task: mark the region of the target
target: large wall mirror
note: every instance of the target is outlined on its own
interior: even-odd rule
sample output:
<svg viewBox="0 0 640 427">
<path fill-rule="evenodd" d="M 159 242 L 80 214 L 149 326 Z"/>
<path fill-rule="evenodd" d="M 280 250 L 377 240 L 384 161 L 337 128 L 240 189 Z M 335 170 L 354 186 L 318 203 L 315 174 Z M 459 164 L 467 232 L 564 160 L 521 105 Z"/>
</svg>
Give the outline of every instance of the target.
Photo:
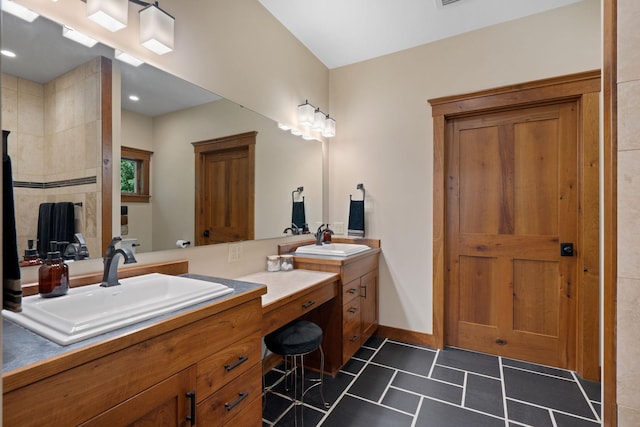
<svg viewBox="0 0 640 427">
<path fill-rule="evenodd" d="M 16 58 L 2 58 L 2 128 L 10 131 L 8 151 L 12 158 L 19 252 L 23 252 L 29 239 L 37 238 L 38 217 L 41 203 L 74 202 L 75 230 L 81 232 L 89 245 L 91 258 L 100 257 L 103 199 L 100 151 L 102 115 L 100 98 L 101 88 L 100 66 L 102 57 L 109 58 L 113 68 L 113 138 L 114 159 L 118 160 L 121 146 L 150 152 L 150 199 L 142 202 L 121 201 L 119 188 L 113 188 L 111 201 L 114 207 L 122 206 L 122 217 L 112 217 L 113 223 L 126 225 L 121 228 L 122 237 L 137 242 L 137 252 L 150 252 L 175 248 L 178 240 L 195 242 L 195 155 L 193 143 L 256 131 L 254 177 L 254 239 L 280 237 L 291 222 L 292 197 L 298 202 L 304 197 L 307 222 L 311 228 L 322 219 L 322 142 L 304 140 L 279 129 L 272 120 L 146 64 L 135 67 L 113 59 L 114 49 L 99 43 L 90 49 L 62 37 L 62 26 L 41 16 L 31 23 L 2 12 L 2 48 L 16 52 Z M 130 100 L 129 95 L 138 95 L 139 101 Z M 119 174 L 119 165 L 114 164 L 114 173 Z M 302 193 L 294 192 L 299 186 L 304 188 Z"/>
</svg>

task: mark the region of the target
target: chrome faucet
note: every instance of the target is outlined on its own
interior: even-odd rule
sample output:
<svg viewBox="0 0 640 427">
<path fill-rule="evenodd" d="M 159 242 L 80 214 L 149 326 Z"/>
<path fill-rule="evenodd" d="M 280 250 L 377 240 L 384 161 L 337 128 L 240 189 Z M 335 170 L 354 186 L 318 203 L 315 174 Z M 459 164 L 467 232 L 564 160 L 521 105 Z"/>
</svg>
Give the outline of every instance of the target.
<svg viewBox="0 0 640 427">
<path fill-rule="evenodd" d="M 115 245 L 122 240 L 120 236 L 113 238 L 108 247 L 103 258 L 104 268 L 103 279 L 100 287 L 109 287 L 119 285 L 118 276 L 118 262 L 120 257 L 124 256 L 124 264 L 137 263 L 134 255 L 129 248 L 120 248 L 116 249 Z"/>
<path fill-rule="evenodd" d="M 316 240 L 316 245 L 323 245 L 323 243 L 325 239 L 325 235 L 327 235 L 328 242 L 331 242 L 331 235 L 335 234 L 334 233 L 333 230 L 329 229 L 329 224 L 321 224 L 323 225 L 319 226 L 315 234 Z"/>
<path fill-rule="evenodd" d="M 291 223 L 291 227 L 285 228 L 283 232 L 285 234 L 288 232 L 286 231 L 291 231 L 291 234 L 294 235 L 298 235 L 302 234 L 302 230 L 294 223 Z"/>
</svg>

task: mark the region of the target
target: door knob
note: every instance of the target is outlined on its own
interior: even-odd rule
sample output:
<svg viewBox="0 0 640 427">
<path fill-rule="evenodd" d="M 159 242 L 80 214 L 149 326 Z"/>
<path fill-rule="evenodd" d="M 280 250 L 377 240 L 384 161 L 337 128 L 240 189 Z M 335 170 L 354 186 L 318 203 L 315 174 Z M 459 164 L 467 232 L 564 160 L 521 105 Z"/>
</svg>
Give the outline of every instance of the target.
<svg viewBox="0 0 640 427">
<path fill-rule="evenodd" d="M 210 232 L 208 229 L 203 232 L 203 236 L 207 238 L 210 237 Z"/>
</svg>

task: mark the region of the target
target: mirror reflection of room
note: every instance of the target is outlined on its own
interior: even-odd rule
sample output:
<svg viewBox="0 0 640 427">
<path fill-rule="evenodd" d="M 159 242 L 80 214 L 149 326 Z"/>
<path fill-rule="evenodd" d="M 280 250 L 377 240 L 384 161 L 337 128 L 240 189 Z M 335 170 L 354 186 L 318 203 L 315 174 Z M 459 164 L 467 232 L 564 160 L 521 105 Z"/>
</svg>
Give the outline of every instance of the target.
<svg viewBox="0 0 640 427">
<path fill-rule="evenodd" d="M 114 177 L 119 175 L 120 146 L 153 152 L 150 162 L 149 195 L 147 201 L 121 201 L 120 192 L 114 187 L 112 196 L 113 212 L 119 212 L 121 204 L 128 209 L 127 222 L 122 238 L 134 245 L 138 253 L 174 249 L 178 240 L 195 242 L 194 159 L 193 142 L 249 131 L 257 131 L 255 175 L 254 239 L 281 237 L 291 218 L 290 200 L 275 195 L 287 194 L 293 184 L 304 183 L 308 221 L 319 222 L 322 214 L 322 145 L 315 141 L 305 141 L 279 129 L 273 121 L 146 64 L 135 67 L 113 59 L 113 50 L 99 43 L 89 49 L 62 37 L 62 26 L 41 16 L 30 24 L 3 12 L 3 45 L 11 43 L 29 52 L 28 58 L 43 61 L 20 68 L 20 61 L 2 60 L 2 126 L 11 130 L 14 143 L 8 146 L 15 164 L 14 172 L 19 253 L 24 254 L 31 239 L 37 247 L 39 206 L 43 203 L 74 203 L 74 234 L 80 233 L 91 257 L 102 257 L 102 228 L 107 214 L 103 209 L 103 182 L 101 174 L 101 138 L 98 126 L 103 112 L 100 106 L 100 58 L 108 58 L 112 64 L 114 92 L 120 92 L 113 100 L 121 99 L 121 110 L 113 113 L 113 145 Z M 138 90 L 154 97 L 140 96 L 138 101 L 131 101 L 128 96 Z M 113 216 L 114 225 L 123 219 Z"/>
</svg>

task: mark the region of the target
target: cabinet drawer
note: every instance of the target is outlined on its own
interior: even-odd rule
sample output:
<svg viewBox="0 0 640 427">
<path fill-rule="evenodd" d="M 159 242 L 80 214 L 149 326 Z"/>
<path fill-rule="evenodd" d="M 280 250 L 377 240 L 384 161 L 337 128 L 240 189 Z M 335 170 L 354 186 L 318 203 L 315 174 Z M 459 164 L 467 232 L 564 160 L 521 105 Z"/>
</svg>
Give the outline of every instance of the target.
<svg viewBox="0 0 640 427">
<path fill-rule="evenodd" d="M 341 277 L 344 283 L 348 283 L 358 278 L 371 271 L 377 270 L 378 266 L 378 256 L 379 255 L 376 254 L 366 257 L 345 265 Z"/>
<path fill-rule="evenodd" d="M 360 325 L 361 317 L 360 310 L 361 312 L 360 299 L 356 298 L 350 302 L 343 305 L 343 330 L 348 330 Z"/>
<path fill-rule="evenodd" d="M 252 403 L 256 399 L 261 402 L 261 363 L 256 363 L 247 371 L 236 379 L 225 386 L 217 392 L 197 405 L 197 415 L 196 424 L 202 426 L 221 426 L 229 422 L 232 418 L 250 408 Z M 259 418 L 254 421 L 259 424 Z"/>
<path fill-rule="evenodd" d="M 227 422 L 226 421 L 225 427 L 254 426 L 260 426 L 262 417 L 262 400 L 260 396 L 256 396 L 248 405 L 243 411 L 237 414 Z"/>
<path fill-rule="evenodd" d="M 343 363 L 346 363 L 361 346 L 360 326 L 359 322 L 349 329 L 343 329 Z"/>
<path fill-rule="evenodd" d="M 261 337 L 259 333 L 255 333 L 207 358 L 201 361 L 197 365 L 197 393 L 198 401 L 203 400 L 213 392 L 219 389 L 248 370 L 256 363 L 260 363 Z"/>
<path fill-rule="evenodd" d="M 359 296 L 360 284 L 360 280 L 356 279 L 342 286 L 342 300 L 343 304 L 346 304 L 353 299 Z"/>
<path fill-rule="evenodd" d="M 332 282 L 330 285 L 324 286 L 298 298 L 292 302 L 273 310 L 267 312 L 263 312 L 263 325 L 262 334 L 265 335 L 316 308 L 326 302 L 337 296 L 337 282 Z"/>
</svg>

